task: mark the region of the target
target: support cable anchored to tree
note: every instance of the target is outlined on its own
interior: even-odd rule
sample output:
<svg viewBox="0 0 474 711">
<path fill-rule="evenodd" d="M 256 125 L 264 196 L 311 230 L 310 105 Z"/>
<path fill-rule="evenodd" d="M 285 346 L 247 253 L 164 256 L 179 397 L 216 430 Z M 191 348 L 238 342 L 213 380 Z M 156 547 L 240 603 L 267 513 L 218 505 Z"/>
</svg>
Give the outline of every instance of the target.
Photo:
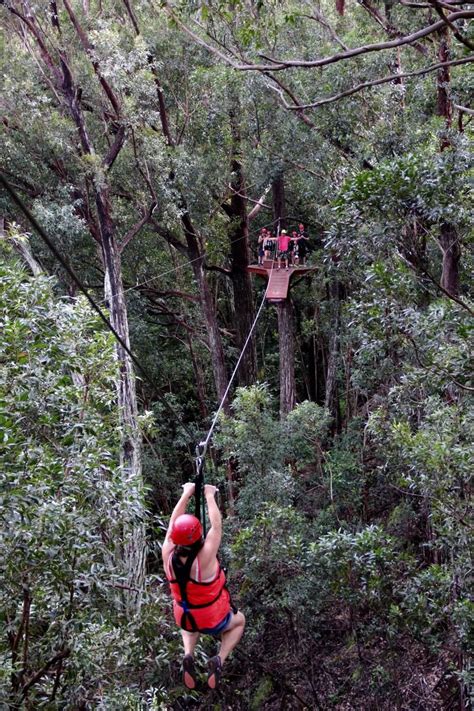
<svg viewBox="0 0 474 711">
<path fill-rule="evenodd" d="M 114 336 L 117 342 L 127 354 L 142 376 L 154 387 L 153 379 L 148 374 L 146 370 L 114 327 L 106 315 L 98 305 L 75 272 L 68 264 L 36 219 L 2 174 L 0 172 L 0 182 L 13 201 L 18 207 L 39 235 L 56 259 L 62 266 L 79 289 L 84 295 L 93 309 L 98 315 L 107 328 Z M 192 441 L 194 436 L 188 428 L 181 422 L 178 414 L 168 402 L 166 399 L 156 394 L 158 400 L 163 403 L 168 410 L 181 425 Z"/>
</svg>

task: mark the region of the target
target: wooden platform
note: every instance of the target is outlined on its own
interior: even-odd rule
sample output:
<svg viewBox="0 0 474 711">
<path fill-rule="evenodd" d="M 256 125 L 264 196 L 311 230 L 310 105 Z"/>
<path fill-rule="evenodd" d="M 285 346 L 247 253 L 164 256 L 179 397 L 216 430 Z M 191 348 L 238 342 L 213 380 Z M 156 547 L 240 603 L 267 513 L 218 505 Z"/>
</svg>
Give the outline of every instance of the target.
<svg viewBox="0 0 474 711">
<path fill-rule="evenodd" d="M 272 270 L 272 261 L 264 261 L 264 265 L 248 265 L 248 271 L 270 280 L 267 291 L 267 301 L 274 303 L 280 302 L 287 299 L 291 280 L 295 275 L 302 276 L 307 273 L 313 271 L 314 267 L 293 266 L 288 268 L 288 272 L 283 265 L 279 271 L 277 268 L 277 264 L 275 263 Z"/>
</svg>

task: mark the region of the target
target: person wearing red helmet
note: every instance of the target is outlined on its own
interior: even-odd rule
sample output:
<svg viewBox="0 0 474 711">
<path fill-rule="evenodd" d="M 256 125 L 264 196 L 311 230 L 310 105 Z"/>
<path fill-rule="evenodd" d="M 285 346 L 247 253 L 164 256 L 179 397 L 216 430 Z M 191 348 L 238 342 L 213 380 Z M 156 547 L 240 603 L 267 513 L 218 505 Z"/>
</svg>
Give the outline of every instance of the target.
<svg viewBox="0 0 474 711">
<path fill-rule="evenodd" d="M 187 504 L 195 491 L 194 483 L 185 483 L 183 487 L 183 492 L 172 513 L 162 550 L 163 563 L 167 578 L 170 583 L 175 621 L 180 626 L 184 649 L 183 668 L 183 682 L 189 689 L 196 688 L 196 674 L 194 662 L 194 650 L 201 634 L 221 636 L 221 645 L 218 655 L 208 660 L 208 686 L 213 689 L 217 686 L 224 662 L 241 638 L 245 625 L 244 615 L 233 606 L 226 585 L 225 573 L 221 568 L 217 557 L 222 535 L 222 517 L 215 500 L 216 486 L 205 485 L 204 490 L 210 524 L 210 528 L 204 540 L 200 521 L 196 517 L 186 513 Z"/>
</svg>

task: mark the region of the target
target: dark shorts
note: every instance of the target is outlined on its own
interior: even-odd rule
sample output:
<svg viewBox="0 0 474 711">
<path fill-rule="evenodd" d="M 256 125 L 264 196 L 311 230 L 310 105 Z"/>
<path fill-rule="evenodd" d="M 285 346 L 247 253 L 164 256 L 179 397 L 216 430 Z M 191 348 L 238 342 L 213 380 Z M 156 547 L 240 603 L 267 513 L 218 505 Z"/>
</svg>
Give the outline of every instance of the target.
<svg viewBox="0 0 474 711">
<path fill-rule="evenodd" d="M 278 253 L 278 257 L 280 258 L 287 259 L 289 258 L 289 251 L 281 251 Z"/>
<path fill-rule="evenodd" d="M 203 634 L 207 634 L 212 636 L 216 636 L 224 632 L 226 628 L 229 624 L 231 620 L 233 615 L 231 610 L 224 618 L 223 620 L 212 628 L 204 628 L 199 631 Z"/>
</svg>

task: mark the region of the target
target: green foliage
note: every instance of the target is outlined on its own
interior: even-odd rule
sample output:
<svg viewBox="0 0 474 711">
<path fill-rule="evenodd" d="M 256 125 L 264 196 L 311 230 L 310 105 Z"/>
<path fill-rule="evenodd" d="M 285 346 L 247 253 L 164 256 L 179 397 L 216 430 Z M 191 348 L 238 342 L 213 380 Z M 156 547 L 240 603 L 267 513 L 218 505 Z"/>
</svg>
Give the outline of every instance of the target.
<svg viewBox="0 0 474 711">
<path fill-rule="evenodd" d="M 283 436 L 285 440 L 285 453 L 287 458 L 293 458 L 298 461 L 298 466 L 306 466 L 319 461 L 321 454 L 321 444 L 326 438 L 330 421 L 329 413 L 315 403 L 308 401 L 304 401 L 291 412 L 283 424 Z"/>
<path fill-rule="evenodd" d="M 274 417 L 270 395 L 266 385 L 262 384 L 246 388 L 241 388 L 236 391 L 232 404 L 233 417 L 228 419 L 222 416 L 220 431 L 216 441 L 227 457 L 234 457 L 238 459 L 241 470 L 251 474 L 253 479 L 257 473 L 261 477 L 280 464 L 283 456 L 283 443 L 281 439 L 278 422 Z"/>
<path fill-rule="evenodd" d="M 116 369 L 111 338 L 103 332 L 84 300 L 55 299 L 53 279 L 44 277 L 29 278 L 17 264 L 2 260 L 0 267 L 0 325 L 3 336 L 0 346 L 1 506 L 1 536 L 2 580 L 0 603 L 5 633 L 1 640 L 2 671 L 0 680 L 3 703 L 20 703 L 25 698 L 36 707 L 46 704 L 49 709 L 94 702 L 100 692 L 104 702 L 110 692 L 113 699 L 116 671 L 133 669 L 142 657 L 142 632 L 158 622 L 162 607 L 147 596 L 142 619 L 125 626 L 122 613 L 127 581 L 118 554 L 123 536 L 121 521 L 130 516 L 130 488 L 122 479 L 118 461 L 119 441 L 114 379 Z M 37 682 L 28 687 L 30 679 L 48 663 L 51 670 L 40 675 Z M 66 655 L 61 667 L 53 661 L 56 654 Z M 135 695 L 137 685 L 131 681 L 130 695 Z"/>
<path fill-rule="evenodd" d="M 413 72 L 435 62 L 437 34 L 421 39 L 428 56 L 410 47 L 373 52 L 317 69 L 299 68 L 274 73 L 238 72 L 183 31 L 180 22 L 233 61 L 260 63 L 282 58 L 312 59 L 387 40 L 387 32 L 362 3 L 348 3 L 341 18 L 333 1 L 233 0 L 167 2 L 167 8 L 141 0 L 130 2 L 138 34 L 124 3 L 70 2 L 94 48 L 86 53 L 64 7 L 59 2 L 60 37 L 51 23 L 50 3 L 28 3 L 54 57 L 59 46 L 71 67 L 93 154 L 80 154 L 78 133 L 58 84 L 33 39 L 3 4 L 0 15 L 6 26 L 2 47 L 2 153 L 7 174 L 74 267 L 102 303 L 103 266 L 92 185 L 106 186 L 118 243 L 156 200 L 153 222 L 146 224 L 120 254 L 133 347 L 154 384 L 138 380 L 150 542 L 148 564 L 158 577 L 147 577 L 140 620 L 124 617 L 127 578 L 120 562 L 123 514 L 139 510 L 138 500 L 121 479 L 113 345 L 83 301 L 63 297 L 74 289 L 37 239 L 32 238 L 33 252 L 58 280 L 32 279 L 12 264 L 1 265 L 0 422 L 0 468 L 2 472 L 2 579 L 1 704 L 22 704 L 22 687 L 61 650 L 70 649 L 55 691 L 58 661 L 32 686 L 24 703 L 32 708 L 182 708 L 182 689 L 175 679 L 181 639 L 164 612 L 159 544 L 180 483 L 192 476 L 188 431 L 199 441 L 216 406 L 209 342 L 181 219 L 188 216 L 205 252 L 206 272 L 230 367 L 238 352 L 231 280 L 230 242 L 240 222 L 226 214 L 237 157 L 244 173 L 249 212 L 275 178 L 283 174 L 288 222 L 309 225 L 314 273 L 294 286 L 298 406 L 280 423 L 277 404 L 279 367 L 277 320 L 273 306 L 262 313 L 256 336 L 260 384 L 234 393 L 231 416 L 222 418 L 215 441 L 220 491 L 231 474 L 234 497 L 224 531 L 233 592 L 248 618 L 242 656 L 229 661 L 229 683 L 216 704 L 231 708 L 430 708 L 467 705 L 469 644 L 472 633 L 471 577 L 472 411 L 472 171 L 472 121 L 455 107 L 451 127 L 437 114 L 436 73 L 384 84 L 304 112 L 284 109 L 282 101 L 310 103 L 395 71 Z M 377 10 L 397 37 L 419 29 L 427 10 L 391 2 L 377 3 Z M 460 249 L 459 293 L 452 298 L 442 288 L 446 257 L 441 231 L 448 224 Z M 473 77 L 469 65 L 452 67 L 448 90 L 455 104 L 470 107 Z M 108 171 L 102 161 L 122 128 L 125 145 Z M 259 228 L 274 218 L 266 206 L 249 225 L 251 248 Z M 96 70 L 120 99 L 120 117 L 115 116 Z M 334 356 L 334 399 L 326 410 L 330 359 Z M 2 194 L 0 206 L 10 222 L 21 218 Z M 467 49 L 451 35 L 451 58 L 466 57 Z M 197 649 L 199 662 L 215 649 L 209 640 Z M 263 296 L 262 282 L 255 282 L 255 302 Z M 164 105 L 171 137 L 164 135 Z M 163 397 L 178 414 L 171 419 Z M 459 32 L 473 32 L 460 21 Z"/>
<path fill-rule="evenodd" d="M 398 565 L 403 564 L 394 547 L 394 542 L 379 526 L 368 526 L 360 531 L 353 533 L 341 531 L 333 532 L 321 537 L 318 541 L 311 545 L 312 563 L 318 566 L 321 579 L 324 589 L 324 605 L 330 608 L 345 603 L 351 607 L 358 608 L 374 615 L 386 609 L 387 601 L 391 599 L 393 582 Z"/>
</svg>

